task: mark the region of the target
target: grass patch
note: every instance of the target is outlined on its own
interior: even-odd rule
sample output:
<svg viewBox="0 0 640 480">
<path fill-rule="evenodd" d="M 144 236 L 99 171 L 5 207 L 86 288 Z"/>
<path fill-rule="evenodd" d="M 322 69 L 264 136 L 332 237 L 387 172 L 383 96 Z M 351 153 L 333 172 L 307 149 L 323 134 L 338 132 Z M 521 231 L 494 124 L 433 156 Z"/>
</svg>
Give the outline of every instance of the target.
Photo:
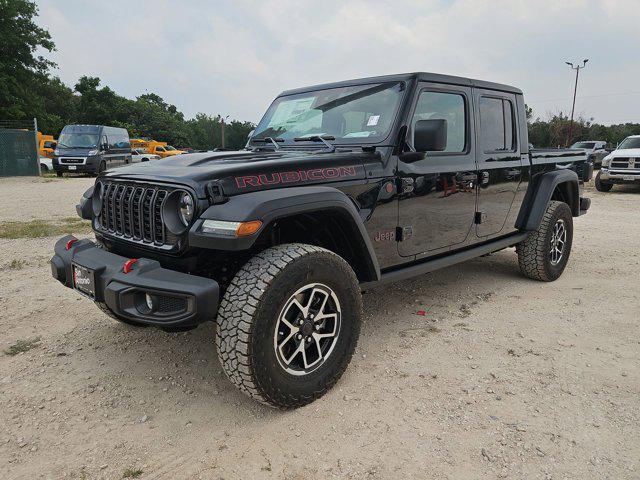
<svg viewBox="0 0 640 480">
<path fill-rule="evenodd" d="M 18 259 L 14 259 L 9 263 L 8 268 L 14 270 L 19 270 L 23 268 L 26 264 L 27 263 L 23 260 Z"/>
<path fill-rule="evenodd" d="M 141 476 L 143 472 L 143 470 L 138 468 L 128 468 L 123 471 L 123 475 L 122 477 L 123 479 L 128 478 L 137 478 Z"/>
<path fill-rule="evenodd" d="M 21 238 L 36 238 L 47 237 L 64 234 L 77 233 L 91 233 L 91 226 L 90 222 L 76 217 L 69 217 L 57 220 L 33 220 L 25 222 L 10 221 L 8 222 L 0 222 L 0 238 L 16 239 Z"/>
<path fill-rule="evenodd" d="M 28 351 L 39 346 L 40 338 L 41 337 L 37 337 L 32 339 L 26 340 L 19 340 L 15 343 L 5 350 L 5 354 L 10 356 L 14 356 L 20 353 L 23 353 Z"/>
</svg>

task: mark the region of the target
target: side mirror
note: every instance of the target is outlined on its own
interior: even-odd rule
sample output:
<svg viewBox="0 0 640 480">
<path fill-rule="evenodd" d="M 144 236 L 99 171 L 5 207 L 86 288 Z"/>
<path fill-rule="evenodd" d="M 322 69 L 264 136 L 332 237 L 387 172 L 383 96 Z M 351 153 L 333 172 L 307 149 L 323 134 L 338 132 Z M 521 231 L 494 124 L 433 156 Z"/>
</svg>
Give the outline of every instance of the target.
<svg viewBox="0 0 640 480">
<path fill-rule="evenodd" d="M 414 132 L 414 138 L 413 142 L 415 150 L 419 152 L 438 151 L 443 151 L 446 149 L 447 137 L 447 122 L 443 119 L 429 119 L 425 120 L 418 120 L 415 125 Z"/>
</svg>

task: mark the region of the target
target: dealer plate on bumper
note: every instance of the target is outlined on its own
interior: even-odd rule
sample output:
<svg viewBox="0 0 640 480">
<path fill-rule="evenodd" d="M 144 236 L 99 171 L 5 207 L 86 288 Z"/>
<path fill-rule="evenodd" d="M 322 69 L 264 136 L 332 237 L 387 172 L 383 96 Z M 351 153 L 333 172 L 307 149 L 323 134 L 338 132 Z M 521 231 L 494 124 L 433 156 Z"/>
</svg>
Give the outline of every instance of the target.
<svg viewBox="0 0 640 480">
<path fill-rule="evenodd" d="M 74 288 L 83 294 L 95 300 L 95 278 L 94 271 L 88 268 L 72 263 Z"/>
</svg>

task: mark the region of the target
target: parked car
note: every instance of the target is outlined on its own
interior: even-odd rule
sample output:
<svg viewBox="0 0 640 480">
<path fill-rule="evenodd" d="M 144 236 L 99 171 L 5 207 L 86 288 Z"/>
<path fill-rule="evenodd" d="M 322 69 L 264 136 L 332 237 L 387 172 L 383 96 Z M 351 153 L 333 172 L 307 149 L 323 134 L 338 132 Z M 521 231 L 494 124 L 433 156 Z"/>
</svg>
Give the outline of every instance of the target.
<svg viewBox="0 0 640 480">
<path fill-rule="evenodd" d="M 131 162 L 132 163 L 146 162 L 152 160 L 157 160 L 161 158 L 159 155 L 151 154 L 146 151 L 147 150 L 141 149 L 132 149 Z"/>
<path fill-rule="evenodd" d="M 588 159 L 592 161 L 595 166 L 599 167 L 602 163 L 603 158 L 610 152 L 607 149 L 607 142 L 603 141 L 594 141 L 588 140 L 574 143 L 570 148 L 575 149 L 584 149 L 587 153 Z"/>
<path fill-rule="evenodd" d="M 40 168 L 42 173 L 47 173 L 45 172 L 53 171 L 52 159 L 48 157 L 40 156 L 39 158 Z"/>
<path fill-rule="evenodd" d="M 102 173 L 77 206 L 78 215 L 92 222 L 96 241 L 66 236 L 57 241 L 51 262 L 53 278 L 95 302 L 106 315 L 133 326 L 156 326 L 168 331 L 181 331 L 215 319 L 217 352 L 226 375 L 241 390 L 260 402 L 280 408 L 300 407 L 320 397 L 338 381 L 354 353 L 362 322 L 362 291 L 515 246 L 521 273 L 538 281 L 553 281 L 562 274 L 571 254 L 574 218 L 587 212 L 591 201 L 583 196 L 583 184 L 594 172 L 583 150 L 529 150 L 523 93 L 512 86 L 424 72 L 353 80 L 286 91 L 273 101 L 251 137 L 248 150 L 195 153 L 156 161 L 153 171 L 140 164 Z"/>
<path fill-rule="evenodd" d="M 155 154 L 162 158 L 183 154 L 185 152 L 167 144 L 167 142 L 161 142 L 154 140 L 136 138 L 131 140 L 132 148 L 145 151 L 151 154 Z"/>
<path fill-rule="evenodd" d="M 601 170 L 598 173 L 595 180 L 595 186 L 598 191 L 607 192 L 611 190 L 615 184 L 634 183 L 640 183 L 640 135 L 634 135 L 626 138 L 620 143 L 616 150 L 604 157 Z"/>
<path fill-rule="evenodd" d="M 127 129 L 98 125 L 67 125 L 63 129 L 59 137 L 57 146 L 54 152 L 53 161 L 53 168 L 58 176 L 62 176 L 64 172 L 98 174 L 110 168 L 127 164 L 131 162 L 131 149 Z"/>
</svg>

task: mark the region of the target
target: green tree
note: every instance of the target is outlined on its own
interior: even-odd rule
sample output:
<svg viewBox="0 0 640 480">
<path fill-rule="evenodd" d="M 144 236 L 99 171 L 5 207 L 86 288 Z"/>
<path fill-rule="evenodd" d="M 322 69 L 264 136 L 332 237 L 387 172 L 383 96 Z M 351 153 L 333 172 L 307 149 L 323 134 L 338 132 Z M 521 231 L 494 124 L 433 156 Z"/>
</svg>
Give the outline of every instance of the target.
<svg viewBox="0 0 640 480">
<path fill-rule="evenodd" d="M 55 63 L 35 54 L 37 49 L 41 48 L 50 52 L 54 50 L 55 46 L 48 31 L 35 24 L 34 19 L 37 15 L 37 7 L 34 2 L 25 0 L 0 0 L 0 118 L 7 119 L 25 119 L 44 114 L 43 105 L 39 97 L 33 94 L 37 87 L 47 81 L 47 72 Z"/>
</svg>

